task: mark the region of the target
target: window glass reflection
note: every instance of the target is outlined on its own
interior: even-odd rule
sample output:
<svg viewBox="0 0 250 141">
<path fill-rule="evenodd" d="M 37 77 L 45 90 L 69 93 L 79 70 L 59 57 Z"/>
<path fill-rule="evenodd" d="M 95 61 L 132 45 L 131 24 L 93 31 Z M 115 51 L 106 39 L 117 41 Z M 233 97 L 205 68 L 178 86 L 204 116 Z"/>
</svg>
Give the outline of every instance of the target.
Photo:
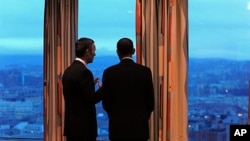
<svg viewBox="0 0 250 141">
<path fill-rule="evenodd" d="M 102 74 L 104 69 L 109 66 L 119 62 L 119 60 L 116 54 L 116 44 L 119 39 L 123 37 L 128 37 L 132 39 L 135 46 L 135 0 L 107 0 L 103 1 L 97 0 L 79 0 L 79 33 L 78 37 L 82 37 L 86 36 L 91 38 L 95 40 L 96 48 L 96 55 L 94 60 L 92 64 L 88 64 L 89 68 L 93 71 L 94 77 L 98 77 L 102 82 Z M 107 116 L 100 103 L 96 105 L 97 110 L 98 128 L 99 140 L 108 140 L 108 120 Z"/>
<path fill-rule="evenodd" d="M 250 49 L 249 35 L 250 31 L 249 27 L 250 21 L 249 0 L 231 0 L 223 1 L 207 0 L 203 1 L 197 0 L 189 0 L 189 70 L 188 91 L 189 95 L 188 104 L 188 115 L 189 141 L 229 141 L 229 124 L 247 124 L 248 112 L 248 94 L 250 74 L 249 72 L 250 64 L 250 57 L 248 53 Z"/>
<path fill-rule="evenodd" d="M 31 0 L 20 1 L 18 0 L 10 0 L 6 1 L 1 1 L 0 8 L 0 75 L 0 140 L 13 138 L 20 139 L 24 138 L 43 139 L 44 128 L 43 123 L 44 119 L 43 118 L 43 23 L 44 1 L 36 1 L 35 3 Z"/>
</svg>

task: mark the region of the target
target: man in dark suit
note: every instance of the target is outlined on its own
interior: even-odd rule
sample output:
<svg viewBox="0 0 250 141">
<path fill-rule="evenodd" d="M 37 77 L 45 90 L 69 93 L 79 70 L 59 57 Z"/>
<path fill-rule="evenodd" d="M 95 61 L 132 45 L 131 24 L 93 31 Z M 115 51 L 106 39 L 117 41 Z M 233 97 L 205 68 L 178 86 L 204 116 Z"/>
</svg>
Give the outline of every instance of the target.
<svg viewBox="0 0 250 141">
<path fill-rule="evenodd" d="M 96 51 L 95 45 L 93 40 L 89 38 L 80 38 L 75 44 L 75 53 L 76 57 L 72 64 L 65 70 L 62 78 L 63 90 L 63 94 L 65 102 L 65 111 L 64 132 L 64 136 L 66 136 L 67 141 L 96 141 L 97 133 L 97 126 L 96 111 L 95 104 L 101 100 L 101 95 L 100 90 L 95 91 L 95 85 L 98 80 L 94 78 L 92 73 L 87 67 L 87 63 L 92 63 L 95 55 L 95 49 Z"/>
<path fill-rule="evenodd" d="M 109 137 L 111 141 L 147 141 L 149 138 L 149 121 L 151 113 L 154 109 L 154 91 L 152 78 L 152 74 L 150 68 L 141 65 L 136 63 L 132 60 L 132 56 L 135 51 L 132 40 L 127 38 L 123 38 L 118 41 L 117 46 L 117 54 L 121 62 L 104 70 L 102 82 L 103 98 L 102 102 L 104 110 L 107 112 L 109 119 Z"/>
</svg>

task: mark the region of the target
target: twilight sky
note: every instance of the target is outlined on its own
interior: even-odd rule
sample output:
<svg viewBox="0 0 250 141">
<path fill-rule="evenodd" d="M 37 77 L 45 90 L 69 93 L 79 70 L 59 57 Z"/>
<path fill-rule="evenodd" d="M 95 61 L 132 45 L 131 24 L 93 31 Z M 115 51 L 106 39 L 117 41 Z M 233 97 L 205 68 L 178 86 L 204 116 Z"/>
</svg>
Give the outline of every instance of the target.
<svg viewBox="0 0 250 141">
<path fill-rule="evenodd" d="M 239 59 L 250 59 L 250 55 L 248 55 L 250 51 L 250 0 L 189 0 L 189 52 L 190 57 L 217 57 Z M 95 40 L 97 48 L 97 54 L 106 54 L 115 53 L 115 48 L 117 40 L 122 37 L 129 37 L 135 40 L 134 17 L 135 13 L 135 0 L 80 0 L 79 5 L 79 37 L 86 36 L 93 38 Z M 42 54 L 43 32 L 43 28 L 44 0 L 7 0 L 1 2 L 0 9 L 0 54 L 11 54 L 14 52 L 25 52 L 37 54 Z"/>
<path fill-rule="evenodd" d="M 250 59 L 250 54 L 249 56 L 250 48 L 250 0 L 190 0 L 189 5 L 189 52 L 191 57 L 217 57 L 239 59 Z"/>
</svg>

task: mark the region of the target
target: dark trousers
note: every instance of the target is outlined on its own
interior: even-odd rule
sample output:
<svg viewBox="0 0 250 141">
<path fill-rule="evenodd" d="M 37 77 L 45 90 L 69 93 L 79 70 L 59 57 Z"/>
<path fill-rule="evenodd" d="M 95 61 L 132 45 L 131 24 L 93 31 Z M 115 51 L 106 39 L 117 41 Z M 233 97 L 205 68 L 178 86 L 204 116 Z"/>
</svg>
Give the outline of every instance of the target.
<svg viewBox="0 0 250 141">
<path fill-rule="evenodd" d="M 66 136 L 66 141 L 96 141 L 96 140 L 95 136 L 94 138 L 89 138 L 83 137 L 79 136 L 81 137 L 70 136 Z"/>
</svg>

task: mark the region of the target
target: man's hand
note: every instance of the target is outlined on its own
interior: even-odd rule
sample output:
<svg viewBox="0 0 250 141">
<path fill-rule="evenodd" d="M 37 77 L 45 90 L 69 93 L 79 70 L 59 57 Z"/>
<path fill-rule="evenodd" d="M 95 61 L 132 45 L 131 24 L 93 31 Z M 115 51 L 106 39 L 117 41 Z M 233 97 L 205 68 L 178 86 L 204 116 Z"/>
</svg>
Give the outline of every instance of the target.
<svg viewBox="0 0 250 141">
<path fill-rule="evenodd" d="M 100 87 L 102 87 L 102 83 L 99 81 L 99 78 L 95 78 L 94 80 L 94 84 L 96 84 Z"/>
</svg>

